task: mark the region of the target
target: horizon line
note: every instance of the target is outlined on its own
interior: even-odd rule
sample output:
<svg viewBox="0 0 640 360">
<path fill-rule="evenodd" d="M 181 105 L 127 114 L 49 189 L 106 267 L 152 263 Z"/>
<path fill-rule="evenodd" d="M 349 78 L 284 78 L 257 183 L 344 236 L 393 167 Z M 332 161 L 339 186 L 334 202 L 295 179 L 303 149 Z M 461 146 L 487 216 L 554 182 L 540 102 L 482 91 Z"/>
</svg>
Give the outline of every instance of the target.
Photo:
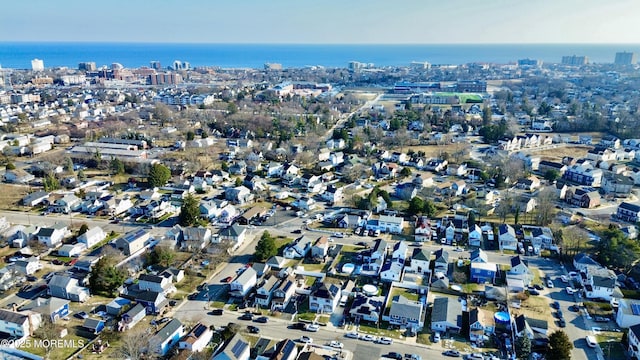
<svg viewBox="0 0 640 360">
<path fill-rule="evenodd" d="M 319 43 L 313 42 L 309 43 L 295 42 L 196 42 L 178 42 L 170 41 L 166 42 L 158 41 L 127 41 L 105 40 L 90 41 L 84 40 L 20 40 L 16 41 L 12 40 L 0 40 L 0 44 L 26 44 L 30 43 L 71 44 L 160 44 L 183 45 L 271 45 L 314 46 L 432 46 L 436 45 L 443 46 L 458 46 L 462 45 L 467 46 L 471 45 L 475 46 L 496 45 L 543 45 L 547 46 L 554 45 L 601 45 L 603 46 L 630 45 L 640 46 L 640 42 L 631 43 L 594 42 L 493 42 L 471 43 L 460 42 L 444 43 L 419 43 L 415 42 L 399 43 L 372 43 L 368 42 L 362 43 Z"/>
</svg>

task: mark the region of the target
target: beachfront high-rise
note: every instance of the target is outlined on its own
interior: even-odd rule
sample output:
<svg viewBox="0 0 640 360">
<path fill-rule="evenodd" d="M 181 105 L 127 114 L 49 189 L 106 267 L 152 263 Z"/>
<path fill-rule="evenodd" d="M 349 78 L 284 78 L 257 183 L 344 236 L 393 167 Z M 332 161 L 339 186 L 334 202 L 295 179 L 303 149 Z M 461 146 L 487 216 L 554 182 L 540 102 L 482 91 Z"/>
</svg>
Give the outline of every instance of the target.
<svg viewBox="0 0 640 360">
<path fill-rule="evenodd" d="M 150 64 L 151 69 L 157 70 L 161 70 L 161 62 L 159 61 L 151 61 Z"/>
<path fill-rule="evenodd" d="M 78 65 L 78 69 L 82 71 L 95 71 L 96 69 L 96 63 L 94 62 L 80 62 Z"/>
<path fill-rule="evenodd" d="M 36 58 L 36 59 L 31 60 L 31 67 L 33 71 L 44 71 L 44 61 Z"/>
<path fill-rule="evenodd" d="M 562 59 L 562 65 L 579 66 L 585 65 L 588 64 L 588 57 L 586 56 L 580 56 L 573 55 L 569 56 L 563 56 Z"/>
<path fill-rule="evenodd" d="M 614 64 L 617 65 L 632 65 L 636 64 L 636 54 L 633 52 L 617 52 L 615 56 Z"/>
</svg>

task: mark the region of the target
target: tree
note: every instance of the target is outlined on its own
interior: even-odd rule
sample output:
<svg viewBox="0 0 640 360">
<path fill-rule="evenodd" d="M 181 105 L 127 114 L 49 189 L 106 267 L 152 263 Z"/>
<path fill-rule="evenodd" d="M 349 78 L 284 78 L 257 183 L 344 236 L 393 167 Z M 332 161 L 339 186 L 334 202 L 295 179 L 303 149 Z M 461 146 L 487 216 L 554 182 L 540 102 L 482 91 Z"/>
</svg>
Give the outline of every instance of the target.
<svg viewBox="0 0 640 360">
<path fill-rule="evenodd" d="M 171 173 L 169 168 L 161 164 L 157 163 L 152 165 L 149 171 L 148 178 L 148 182 L 150 187 L 157 187 L 164 186 L 171 177 Z"/>
<path fill-rule="evenodd" d="M 400 175 L 405 178 L 411 176 L 411 169 L 408 167 L 403 167 L 401 171 L 400 170 Z"/>
<path fill-rule="evenodd" d="M 112 158 L 110 164 L 110 168 L 114 175 L 120 175 L 125 173 L 125 169 L 124 164 L 120 159 L 113 157 Z"/>
<path fill-rule="evenodd" d="M 483 107 L 482 122 L 483 126 L 487 126 L 491 124 L 492 114 L 491 108 L 487 106 Z"/>
<path fill-rule="evenodd" d="M 561 330 L 557 330 L 549 335 L 549 348 L 546 355 L 546 360 L 567 360 L 571 359 L 571 351 L 573 348 L 573 346 L 565 332 Z"/>
<path fill-rule="evenodd" d="M 186 134 L 186 139 L 187 141 L 191 141 L 195 139 L 195 133 L 193 131 L 189 130 Z"/>
<path fill-rule="evenodd" d="M 471 229 L 475 228 L 476 222 L 476 214 L 474 210 L 473 210 L 469 212 L 468 217 L 468 225 L 469 229 Z"/>
<path fill-rule="evenodd" d="M 544 226 L 550 224 L 554 216 L 555 200 L 557 196 L 554 188 L 550 186 L 539 191 L 537 199 L 537 212 L 536 216 L 537 224 Z"/>
<path fill-rule="evenodd" d="M 34 333 L 35 337 L 39 339 L 44 340 L 42 343 L 45 350 L 45 358 L 49 358 L 50 353 L 53 349 L 55 343 L 49 340 L 58 338 L 58 334 L 56 326 L 51 320 L 50 317 L 43 317 L 42 321 L 39 327 Z"/>
<path fill-rule="evenodd" d="M 89 229 L 88 225 L 85 223 L 83 223 L 80 227 L 77 235 L 79 236 L 86 233 Z"/>
<path fill-rule="evenodd" d="M 70 157 L 66 157 L 65 159 L 64 170 L 68 173 L 73 173 L 74 171 L 74 165 L 72 160 Z"/>
<path fill-rule="evenodd" d="M 518 358 L 526 360 L 528 359 L 531 352 L 531 341 L 528 336 L 524 335 L 525 336 L 518 337 L 516 340 L 516 354 Z"/>
<path fill-rule="evenodd" d="M 13 162 L 8 162 L 5 167 L 6 167 L 6 170 L 15 170 L 16 168 L 16 167 Z"/>
<path fill-rule="evenodd" d="M 80 169 L 77 174 L 79 180 L 83 181 L 86 180 L 87 177 L 83 169 Z"/>
<path fill-rule="evenodd" d="M 143 327 L 136 327 L 128 331 L 121 336 L 119 343 L 119 347 L 115 351 L 118 358 L 135 360 L 142 359 L 144 355 L 145 344 L 148 344 L 153 332 L 148 331 Z"/>
<path fill-rule="evenodd" d="M 544 175 L 544 179 L 549 181 L 552 182 L 560 178 L 560 174 L 557 170 L 553 169 L 550 169 L 546 171 Z"/>
<path fill-rule="evenodd" d="M 264 231 L 260 239 L 256 245 L 256 248 L 254 254 L 254 259 L 257 261 L 263 261 L 277 254 L 278 249 L 276 248 L 275 239 L 271 236 L 269 232 Z"/>
<path fill-rule="evenodd" d="M 92 293 L 105 293 L 112 297 L 115 290 L 126 280 L 127 276 L 126 270 L 117 268 L 116 266 L 116 257 L 105 255 L 97 262 L 91 271 L 89 281 L 90 287 Z"/>
<path fill-rule="evenodd" d="M 409 201 L 409 206 L 407 210 L 408 214 L 413 215 L 421 214 L 423 212 L 424 206 L 424 201 L 420 198 L 416 196 Z"/>
<path fill-rule="evenodd" d="M 60 183 L 56 177 L 52 174 L 48 174 L 43 180 L 43 184 L 45 191 L 50 192 L 56 190 L 60 188 Z"/>
<path fill-rule="evenodd" d="M 179 224 L 183 226 L 192 226 L 198 224 L 200 220 L 199 202 L 193 195 L 189 194 L 184 200 L 181 207 L 181 211 L 179 217 Z"/>
<path fill-rule="evenodd" d="M 172 264 L 175 257 L 175 252 L 167 246 L 157 245 L 149 254 L 148 259 L 149 263 L 154 264 L 159 264 L 165 267 L 169 267 Z"/>
</svg>

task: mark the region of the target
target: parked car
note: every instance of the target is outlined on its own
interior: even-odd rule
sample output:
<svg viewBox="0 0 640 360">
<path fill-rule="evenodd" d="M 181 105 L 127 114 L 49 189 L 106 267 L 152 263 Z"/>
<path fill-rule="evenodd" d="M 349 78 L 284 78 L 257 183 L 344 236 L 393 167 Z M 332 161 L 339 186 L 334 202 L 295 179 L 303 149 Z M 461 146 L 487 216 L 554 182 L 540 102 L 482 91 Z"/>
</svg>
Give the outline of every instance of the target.
<svg viewBox="0 0 640 360">
<path fill-rule="evenodd" d="M 403 358 L 402 354 L 395 352 L 391 352 L 387 354 L 386 353 L 385 357 L 398 360 L 402 360 Z"/>
<path fill-rule="evenodd" d="M 26 275 L 26 280 L 29 281 L 37 281 L 38 279 L 37 277 L 32 275 L 28 275 L 27 277 Z"/>
<path fill-rule="evenodd" d="M 376 337 L 372 335 L 367 334 L 363 336 L 360 336 L 359 338 L 360 340 L 367 341 L 375 341 L 376 339 Z"/>
<path fill-rule="evenodd" d="M 315 332 L 319 331 L 319 325 L 315 324 L 308 324 L 305 326 L 305 330 L 311 332 Z"/>
<path fill-rule="evenodd" d="M 260 323 L 267 323 L 269 319 L 265 316 L 261 316 L 254 320 L 255 322 Z"/>
<path fill-rule="evenodd" d="M 589 347 L 595 347 L 597 346 L 597 342 L 595 337 L 591 335 L 589 335 L 585 337 L 586 342 Z"/>
<path fill-rule="evenodd" d="M 534 287 L 534 289 L 539 290 L 543 290 L 543 287 L 539 284 L 535 284 Z"/>
<path fill-rule="evenodd" d="M 250 333 L 254 334 L 258 334 L 260 331 L 260 329 L 259 328 L 255 326 L 250 325 L 246 327 L 248 328 L 247 329 Z"/>
<path fill-rule="evenodd" d="M 433 341 L 434 343 L 438 343 L 439 342 L 441 338 L 440 336 L 440 332 L 435 332 L 433 335 Z"/>
<path fill-rule="evenodd" d="M 553 281 L 550 279 L 548 279 L 546 283 L 547 287 L 549 288 L 553 288 L 554 286 Z"/>
<path fill-rule="evenodd" d="M 391 338 L 387 337 L 380 337 L 377 341 L 377 343 L 381 344 L 390 345 L 394 342 L 393 341 Z"/>
<path fill-rule="evenodd" d="M 568 309 L 569 311 L 573 312 L 577 312 L 579 311 L 579 307 L 578 306 L 574 304 L 574 305 L 569 306 Z"/>
<path fill-rule="evenodd" d="M 210 313 L 211 315 L 215 315 L 218 316 L 223 315 L 223 309 L 213 309 Z"/>
<path fill-rule="evenodd" d="M 560 319 L 563 318 L 563 314 L 561 310 L 557 310 L 556 315 L 556 317 Z"/>
<path fill-rule="evenodd" d="M 566 287 L 566 289 L 565 289 L 568 294 L 571 295 L 575 293 L 577 291 L 571 287 Z"/>
<path fill-rule="evenodd" d="M 313 343 L 313 339 L 307 336 L 303 336 L 298 340 L 301 342 L 305 344 L 311 344 Z"/>
<path fill-rule="evenodd" d="M 253 314 L 249 313 L 245 313 L 238 319 L 243 320 L 252 320 L 253 318 Z"/>
<path fill-rule="evenodd" d="M 344 347 L 344 344 L 340 342 L 336 341 L 331 341 L 329 344 L 330 347 L 341 349 Z"/>
<path fill-rule="evenodd" d="M 554 301 L 551 305 L 554 309 L 559 309 L 560 307 L 560 305 L 558 301 Z"/>
<path fill-rule="evenodd" d="M 345 337 L 354 339 L 358 339 L 359 338 L 359 334 L 356 332 L 349 332 L 345 334 Z"/>
<path fill-rule="evenodd" d="M 177 301 L 175 300 L 170 300 L 169 303 L 170 307 L 171 305 L 172 307 L 177 305 Z"/>
<path fill-rule="evenodd" d="M 566 327 L 566 322 L 564 318 L 560 318 L 562 319 L 559 319 L 558 323 L 559 327 L 563 328 Z"/>
<path fill-rule="evenodd" d="M 595 322 L 608 322 L 610 319 L 606 317 L 600 316 L 595 316 L 594 319 Z"/>
<path fill-rule="evenodd" d="M 459 351 L 455 350 L 448 350 L 441 353 L 445 356 L 452 357 L 460 357 L 461 355 Z"/>
<path fill-rule="evenodd" d="M 233 279 L 233 277 L 231 276 L 229 276 L 227 277 L 223 279 L 222 278 L 222 282 L 227 283 L 231 282 Z"/>
<path fill-rule="evenodd" d="M 289 326 L 289 328 L 297 330 L 304 330 L 306 325 L 306 324 L 299 322 L 297 323 L 295 323 Z"/>
<path fill-rule="evenodd" d="M 89 317 L 87 313 L 83 311 L 79 312 L 73 315 L 77 318 L 82 319 L 87 319 Z"/>
<path fill-rule="evenodd" d="M 540 292 L 538 290 L 534 289 L 532 289 L 528 290 L 528 291 L 530 295 L 534 295 L 535 296 L 540 295 Z"/>
</svg>

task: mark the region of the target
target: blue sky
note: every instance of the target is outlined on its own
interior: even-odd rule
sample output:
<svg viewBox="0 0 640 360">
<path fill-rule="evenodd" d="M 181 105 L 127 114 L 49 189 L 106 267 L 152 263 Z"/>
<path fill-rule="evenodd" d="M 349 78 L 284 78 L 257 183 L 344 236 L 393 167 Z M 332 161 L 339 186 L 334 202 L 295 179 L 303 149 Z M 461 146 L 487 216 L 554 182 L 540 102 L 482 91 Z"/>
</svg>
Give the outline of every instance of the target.
<svg viewBox="0 0 640 360">
<path fill-rule="evenodd" d="M 0 18 L 0 41 L 76 41 L 230 43 L 400 43 L 404 44 L 425 43 L 640 43 L 640 1 L 636 0 L 406 0 L 196 0 L 112 0 L 97 2 L 82 0 L 9 0 L 3 3 Z"/>
</svg>

